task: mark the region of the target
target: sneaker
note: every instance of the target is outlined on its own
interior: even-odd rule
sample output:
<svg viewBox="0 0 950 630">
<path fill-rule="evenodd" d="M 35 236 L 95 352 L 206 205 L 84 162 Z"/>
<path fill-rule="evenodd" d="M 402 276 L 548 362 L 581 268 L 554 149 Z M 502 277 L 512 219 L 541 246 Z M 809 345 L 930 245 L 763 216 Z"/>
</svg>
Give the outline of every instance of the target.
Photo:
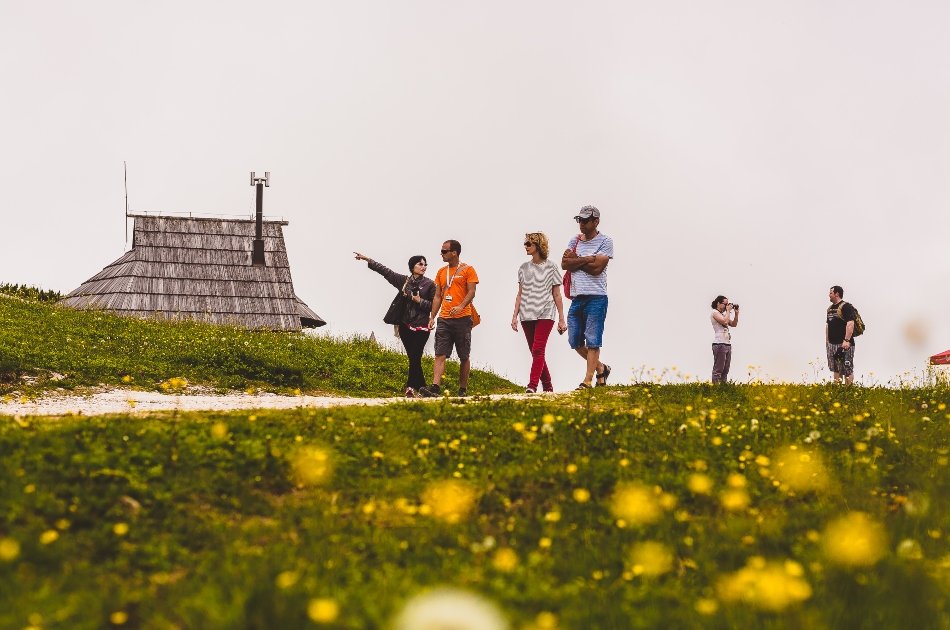
<svg viewBox="0 0 950 630">
<path fill-rule="evenodd" d="M 418 390 L 422 397 L 429 398 L 442 396 L 441 387 L 437 384 L 433 384 L 431 385 L 422 387 Z"/>
<path fill-rule="evenodd" d="M 525 392 L 525 394 L 533 394 L 537 393 L 537 389 L 535 388 L 530 387 L 526 387 Z"/>
<path fill-rule="evenodd" d="M 602 387 L 607 385 L 606 381 L 609 376 L 611 372 L 611 368 L 608 364 L 604 364 L 604 368 L 602 372 L 596 374 L 596 387 Z"/>
<path fill-rule="evenodd" d="M 467 397 L 467 389 L 461 388 L 458 391 L 458 397 Z"/>
<path fill-rule="evenodd" d="M 414 398 L 418 397 L 418 395 L 415 389 L 407 386 L 405 389 L 404 396 L 407 398 Z"/>
</svg>

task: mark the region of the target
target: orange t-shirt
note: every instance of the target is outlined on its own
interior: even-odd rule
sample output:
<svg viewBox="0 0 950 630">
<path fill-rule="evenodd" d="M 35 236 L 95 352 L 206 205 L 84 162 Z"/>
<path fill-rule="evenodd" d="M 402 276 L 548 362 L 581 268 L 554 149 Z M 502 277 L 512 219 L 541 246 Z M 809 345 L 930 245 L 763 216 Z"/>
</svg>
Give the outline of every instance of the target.
<svg viewBox="0 0 950 630">
<path fill-rule="evenodd" d="M 449 311 L 463 301 L 468 292 L 469 283 L 478 284 L 479 280 L 475 268 L 462 262 L 455 270 L 454 275 L 450 274 L 448 266 L 444 267 L 438 271 L 435 280 L 436 285 L 442 288 L 443 298 L 441 305 L 440 318 L 460 318 L 472 315 L 471 304 L 467 305 L 458 316 L 450 316 Z"/>
</svg>

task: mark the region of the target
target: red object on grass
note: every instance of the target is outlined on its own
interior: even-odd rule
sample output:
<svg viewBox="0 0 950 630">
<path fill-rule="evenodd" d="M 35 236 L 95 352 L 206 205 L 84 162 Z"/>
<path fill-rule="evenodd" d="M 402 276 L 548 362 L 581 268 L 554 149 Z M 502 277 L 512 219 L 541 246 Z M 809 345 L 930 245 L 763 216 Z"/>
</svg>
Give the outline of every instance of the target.
<svg viewBox="0 0 950 630">
<path fill-rule="evenodd" d="M 936 354 L 930 357 L 930 365 L 950 365 L 950 349 L 941 353 Z"/>
</svg>

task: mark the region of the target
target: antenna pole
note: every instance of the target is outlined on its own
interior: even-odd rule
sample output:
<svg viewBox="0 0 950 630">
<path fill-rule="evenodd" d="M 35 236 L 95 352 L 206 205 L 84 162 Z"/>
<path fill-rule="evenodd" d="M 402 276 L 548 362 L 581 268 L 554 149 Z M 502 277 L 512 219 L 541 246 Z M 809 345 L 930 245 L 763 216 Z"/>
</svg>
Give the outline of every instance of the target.
<svg viewBox="0 0 950 630">
<path fill-rule="evenodd" d="M 125 204 L 125 240 L 126 246 L 128 243 L 128 215 L 129 211 L 128 200 L 127 173 L 127 165 L 126 161 L 123 161 L 124 173 Z"/>
</svg>

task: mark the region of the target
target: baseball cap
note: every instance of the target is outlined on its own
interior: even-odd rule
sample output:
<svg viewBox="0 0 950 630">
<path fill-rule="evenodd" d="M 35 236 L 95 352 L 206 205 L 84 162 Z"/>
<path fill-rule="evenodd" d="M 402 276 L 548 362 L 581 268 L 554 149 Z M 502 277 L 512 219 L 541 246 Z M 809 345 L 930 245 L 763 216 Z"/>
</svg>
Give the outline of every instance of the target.
<svg viewBox="0 0 950 630">
<path fill-rule="evenodd" d="M 583 218 L 585 219 L 591 217 L 596 218 L 600 218 L 600 213 L 599 209 L 591 205 L 586 205 L 580 209 L 579 213 L 573 218 L 576 220 Z"/>
</svg>

